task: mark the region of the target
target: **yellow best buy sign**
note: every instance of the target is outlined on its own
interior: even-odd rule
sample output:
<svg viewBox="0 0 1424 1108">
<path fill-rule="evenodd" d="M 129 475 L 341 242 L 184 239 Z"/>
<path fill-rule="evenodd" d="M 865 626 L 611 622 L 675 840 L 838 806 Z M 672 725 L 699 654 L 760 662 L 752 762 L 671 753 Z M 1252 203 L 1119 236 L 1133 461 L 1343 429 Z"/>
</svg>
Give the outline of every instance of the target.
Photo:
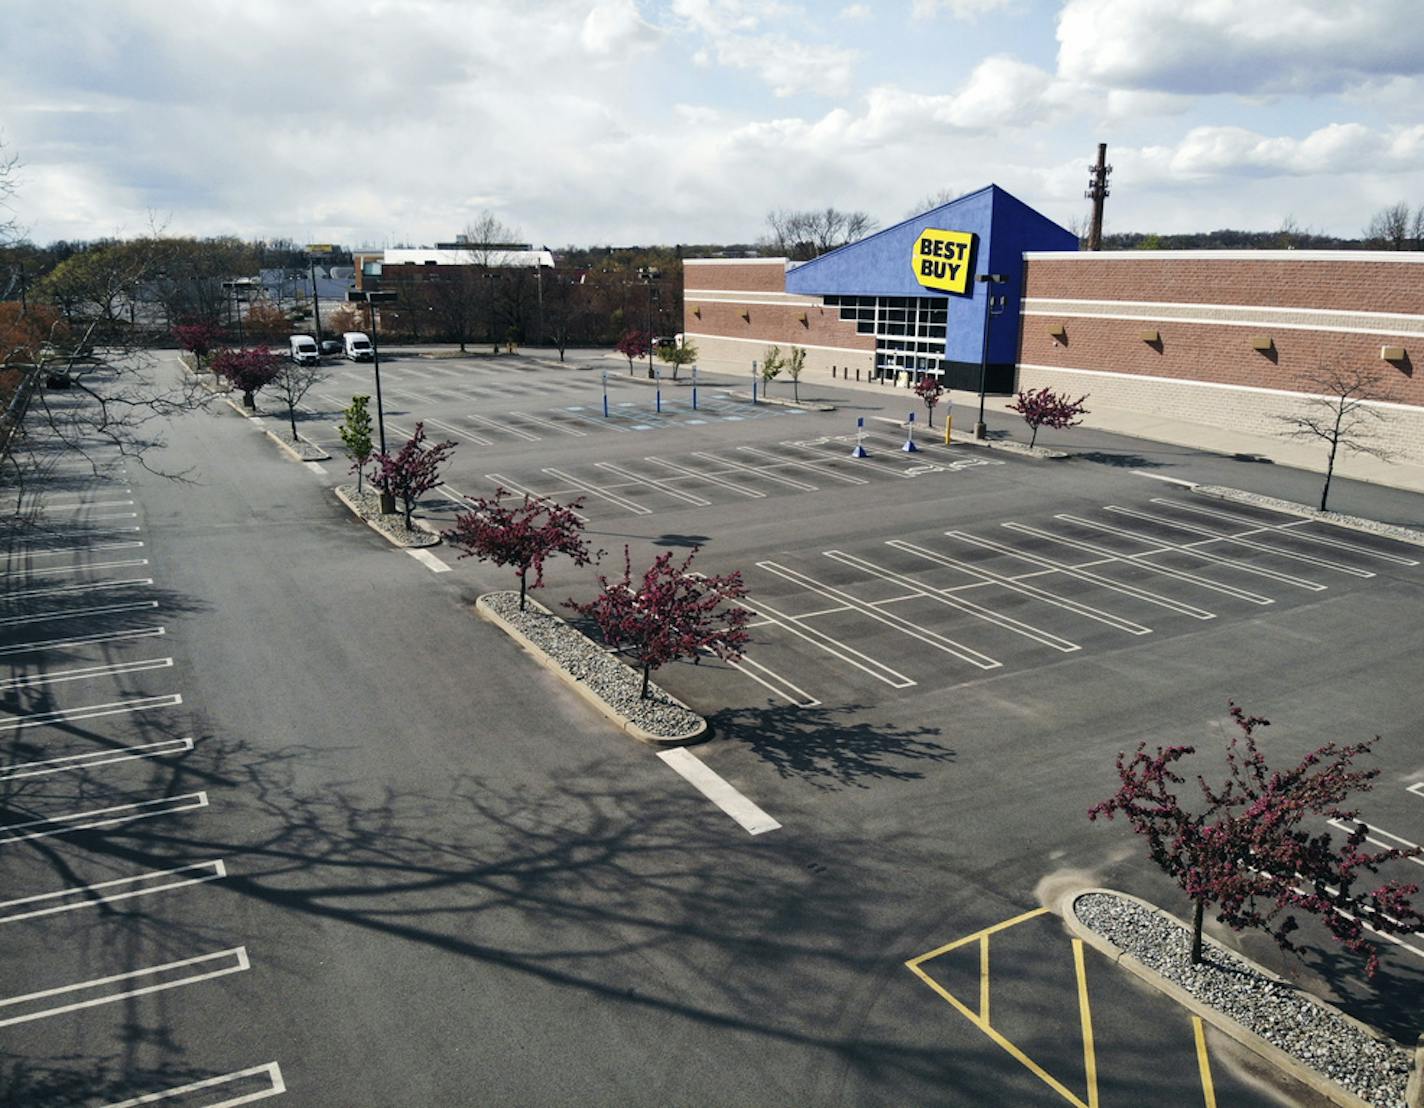
<svg viewBox="0 0 1424 1108">
<path fill-rule="evenodd" d="M 965 293 L 969 287 L 971 254 L 975 237 L 974 233 L 925 228 L 915 240 L 912 263 L 918 283 L 927 288 L 956 293 Z"/>
</svg>

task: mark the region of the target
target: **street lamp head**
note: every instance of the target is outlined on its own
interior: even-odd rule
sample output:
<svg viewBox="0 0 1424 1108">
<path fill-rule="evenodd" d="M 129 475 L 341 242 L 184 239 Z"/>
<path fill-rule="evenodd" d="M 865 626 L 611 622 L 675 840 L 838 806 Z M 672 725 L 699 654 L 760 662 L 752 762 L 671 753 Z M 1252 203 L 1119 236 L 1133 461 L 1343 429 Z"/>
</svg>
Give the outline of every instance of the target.
<svg viewBox="0 0 1424 1108">
<path fill-rule="evenodd" d="M 981 283 L 987 283 L 1000 284 L 1007 283 L 1009 279 L 1007 275 L 991 273 L 978 274 L 976 280 Z"/>
</svg>

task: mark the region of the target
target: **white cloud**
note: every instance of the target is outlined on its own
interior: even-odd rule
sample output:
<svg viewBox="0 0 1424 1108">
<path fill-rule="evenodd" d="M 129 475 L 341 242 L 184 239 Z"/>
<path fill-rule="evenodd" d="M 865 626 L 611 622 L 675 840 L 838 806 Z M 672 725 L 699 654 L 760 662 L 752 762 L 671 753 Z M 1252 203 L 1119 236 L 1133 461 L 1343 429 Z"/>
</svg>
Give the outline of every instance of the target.
<svg viewBox="0 0 1424 1108">
<path fill-rule="evenodd" d="M 869 19 L 872 13 L 868 5 L 861 3 L 852 3 L 842 8 L 837 15 L 838 19 L 850 21 L 861 21 Z"/>
<path fill-rule="evenodd" d="M 788 30 L 766 30 L 766 25 L 781 22 L 799 28 L 808 25 L 800 9 L 780 3 L 758 3 L 753 0 L 673 0 L 672 12 L 690 32 L 705 38 L 707 44 L 698 48 L 693 56 L 697 65 L 707 65 L 714 61 L 722 67 L 751 70 L 778 95 L 782 97 L 811 91 L 825 95 L 842 95 L 850 91 L 857 54 L 855 50 L 793 36 Z"/>
<path fill-rule="evenodd" d="M 654 47 L 661 37 L 661 32 L 642 18 L 633 0 L 601 0 L 587 14 L 582 25 L 581 40 L 584 49 L 591 54 L 626 56 L 630 53 L 643 51 Z"/>
<path fill-rule="evenodd" d="M 933 19 L 941 10 L 947 12 L 953 17 L 959 19 L 973 19 L 985 13 L 1008 5 L 1008 0 L 913 0 L 912 9 L 912 17 L 917 20 Z"/>
<path fill-rule="evenodd" d="M 1417 0 L 1371 0 L 1366 4 L 1325 0 L 1067 0 L 1057 27 L 1059 75 L 1067 79 L 1118 88 L 1145 89 L 1176 93 L 1267 93 L 1336 91 L 1371 76 L 1424 73 L 1424 25 Z"/>
</svg>

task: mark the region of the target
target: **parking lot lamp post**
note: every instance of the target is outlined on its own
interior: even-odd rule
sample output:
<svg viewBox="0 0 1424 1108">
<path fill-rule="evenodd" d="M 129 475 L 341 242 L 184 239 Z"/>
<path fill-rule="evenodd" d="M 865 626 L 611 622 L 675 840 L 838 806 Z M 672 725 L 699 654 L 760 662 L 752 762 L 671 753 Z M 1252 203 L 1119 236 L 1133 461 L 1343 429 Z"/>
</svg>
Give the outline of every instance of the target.
<svg viewBox="0 0 1424 1108">
<path fill-rule="evenodd" d="M 647 336 L 648 340 L 648 379 L 654 378 L 653 357 L 654 350 L 653 309 L 654 302 L 658 299 L 655 284 L 660 275 L 660 271 L 655 267 L 640 267 L 638 271 L 639 280 L 647 286 L 648 292 Z"/>
<path fill-rule="evenodd" d="M 987 285 L 984 309 L 984 318 L 982 336 L 979 384 L 979 409 L 978 420 L 974 427 L 974 437 L 979 440 L 984 440 L 988 434 L 984 419 L 988 346 L 990 330 L 990 316 L 1003 313 L 1006 298 L 1001 294 L 997 296 L 993 295 L 993 286 L 1007 283 L 1008 277 L 1002 274 L 984 273 L 976 276 L 977 282 Z"/>
<path fill-rule="evenodd" d="M 386 456 L 387 448 L 384 427 L 383 405 L 379 364 L 378 328 L 376 304 L 394 302 L 398 295 L 393 291 L 352 290 L 347 293 L 348 301 L 364 302 L 368 309 L 377 409 L 378 440 L 381 454 Z M 387 486 L 380 489 L 380 510 L 382 514 L 389 514 L 395 511 L 394 497 Z"/>
<path fill-rule="evenodd" d="M 245 341 L 242 323 L 242 304 L 248 302 L 251 288 L 254 283 L 251 278 L 238 278 L 228 281 L 222 281 L 222 287 L 226 290 L 231 290 L 239 340 L 239 348 L 245 348 Z"/>
</svg>

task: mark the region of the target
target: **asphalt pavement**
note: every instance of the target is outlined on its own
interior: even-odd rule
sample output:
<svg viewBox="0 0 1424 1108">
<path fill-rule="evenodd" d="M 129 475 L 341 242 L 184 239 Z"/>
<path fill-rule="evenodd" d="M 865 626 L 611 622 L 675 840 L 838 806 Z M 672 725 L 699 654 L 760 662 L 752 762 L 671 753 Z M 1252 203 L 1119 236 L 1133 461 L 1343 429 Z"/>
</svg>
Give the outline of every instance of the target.
<svg viewBox="0 0 1424 1108">
<path fill-rule="evenodd" d="M 904 452 L 906 397 L 810 388 L 836 411 L 808 413 L 736 400 L 730 378 L 652 388 L 609 359 L 396 357 L 381 366 L 387 431 L 395 443 L 418 422 L 457 444 L 444 487 L 421 507 L 436 527 L 497 485 L 582 501 L 591 540 L 615 557 L 697 548 L 701 569 L 745 574 L 755 625 L 745 661 L 667 666 L 657 680 L 713 721 L 695 758 L 781 825 L 752 836 L 649 750 L 614 729 L 471 610 L 479 592 L 513 586 L 513 576 L 436 547 L 434 566 L 386 543 L 335 500 L 346 463 L 296 464 L 226 405 L 173 423 L 163 461 L 196 471 L 195 483 L 165 482 L 131 463 L 97 478 L 58 451 L 35 517 L 9 528 L 7 719 L 0 937 L 9 970 L 0 1009 L 6 1103 L 113 1104 L 176 1088 L 166 1103 L 231 1104 L 241 1095 L 320 1105 L 607 1104 L 1203 1104 L 1311 1103 L 1309 1096 L 1073 942 L 1052 912 L 1064 890 L 1101 883 L 1186 911 L 1125 826 L 1088 823 L 1087 807 L 1113 792 L 1113 755 L 1141 741 L 1220 743 L 1229 698 L 1270 719 L 1268 755 L 1291 760 L 1321 742 L 1381 735 L 1379 786 L 1363 802 L 1370 823 L 1407 841 L 1424 838 L 1417 742 L 1424 711 L 1412 646 L 1424 607 L 1424 549 L 1195 495 L 1179 481 L 1228 485 L 1310 502 L 1317 475 L 1077 429 L 1039 439 L 1075 454 L 1059 463 L 943 444 L 939 427 Z M 1405 1042 L 1412 1042 L 1424 958 L 1392 946 L 1374 983 L 1322 941 L 1296 961 L 1253 935 L 1229 941 Z M 341 406 L 370 387 L 370 367 L 338 362 L 302 412 L 303 435 L 332 447 Z M 1424 498 L 1342 481 L 1331 498 L 1342 512 L 1422 523 Z M 591 595 L 592 573 L 553 563 L 543 601 Z M 860 418 L 869 458 L 851 459 Z"/>
</svg>

